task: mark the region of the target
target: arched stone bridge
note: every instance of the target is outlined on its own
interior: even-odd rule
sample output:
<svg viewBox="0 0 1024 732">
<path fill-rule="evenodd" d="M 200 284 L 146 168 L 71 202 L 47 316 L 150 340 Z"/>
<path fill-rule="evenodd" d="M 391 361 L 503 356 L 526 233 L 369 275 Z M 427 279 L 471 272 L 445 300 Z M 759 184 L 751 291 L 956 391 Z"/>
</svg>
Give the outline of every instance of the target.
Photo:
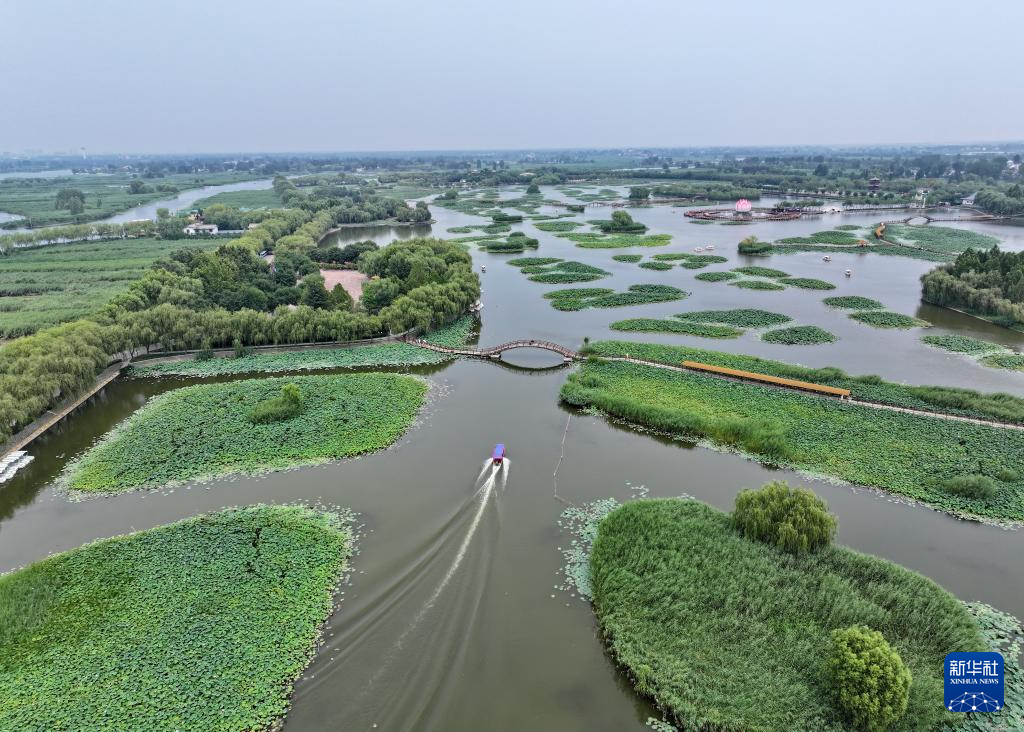
<svg viewBox="0 0 1024 732">
<path fill-rule="evenodd" d="M 532 348 L 550 351 L 562 356 L 567 363 L 581 358 L 580 354 L 562 345 L 549 341 L 530 339 L 525 339 L 512 341 L 491 347 L 477 349 L 471 348 L 452 348 L 434 344 L 418 339 L 409 339 L 407 342 L 413 345 L 430 350 L 443 353 L 473 357 L 498 359 L 505 351 L 524 348 Z"/>
</svg>

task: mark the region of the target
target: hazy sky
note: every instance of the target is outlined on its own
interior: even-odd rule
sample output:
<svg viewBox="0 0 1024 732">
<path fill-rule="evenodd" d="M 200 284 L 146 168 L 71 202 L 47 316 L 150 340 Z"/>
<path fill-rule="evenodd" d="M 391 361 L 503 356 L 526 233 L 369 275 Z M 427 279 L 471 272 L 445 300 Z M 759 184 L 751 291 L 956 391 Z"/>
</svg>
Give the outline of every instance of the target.
<svg viewBox="0 0 1024 732">
<path fill-rule="evenodd" d="M 0 150 L 77 150 L 81 145 L 94 152 L 308 151 L 984 141 L 1024 138 L 1024 42 L 1024 1 L 898 0 L 845 2 L 657 0 L 429 0 L 175 0 L 0 0 Z"/>
</svg>

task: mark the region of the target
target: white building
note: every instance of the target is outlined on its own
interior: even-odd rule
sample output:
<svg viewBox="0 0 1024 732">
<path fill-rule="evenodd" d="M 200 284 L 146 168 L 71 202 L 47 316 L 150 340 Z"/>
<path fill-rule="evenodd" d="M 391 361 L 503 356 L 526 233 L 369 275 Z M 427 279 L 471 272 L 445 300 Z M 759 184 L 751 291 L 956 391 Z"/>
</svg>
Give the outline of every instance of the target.
<svg viewBox="0 0 1024 732">
<path fill-rule="evenodd" d="M 197 223 L 191 223 L 183 229 L 183 233 L 191 236 L 194 235 L 215 235 L 219 233 L 219 229 L 217 225 L 213 224 Z"/>
</svg>

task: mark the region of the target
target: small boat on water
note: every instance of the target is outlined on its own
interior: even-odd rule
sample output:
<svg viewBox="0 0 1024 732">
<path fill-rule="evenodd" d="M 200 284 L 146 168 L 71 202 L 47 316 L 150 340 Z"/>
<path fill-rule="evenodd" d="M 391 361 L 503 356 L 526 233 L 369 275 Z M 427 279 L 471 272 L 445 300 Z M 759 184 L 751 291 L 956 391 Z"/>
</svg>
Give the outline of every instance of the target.
<svg viewBox="0 0 1024 732">
<path fill-rule="evenodd" d="M 495 447 L 492 454 L 492 463 L 495 465 L 501 465 L 505 458 L 505 447 L 504 443 L 498 443 Z"/>
<path fill-rule="evenodd" d="M 712 244 L 710 244 L 705 246 L 705 250 L 710 251 L 714 250 L 715 248 L 716 247 Z"/>
<path fill-rule="evenodd" d="M 481 272 L 487 273 L 486 272 L 487 270 L 486 265 L 481 265 Z"/>
<path fill-rule="evenodd" d="M 696 247 L 695 246 L 694 251 L 699 253 L 704 251 L 704 247 Z"/>
<path fill-rule="evenodd" d="M 848 269 L 844 271 L 844 273 L 846 277 L 851 277 L 852 275 L 852 270 Z"/>
<path fill-rule="evenodd" d="M 827 262 L 831 262 L 831 258 L 829 255 L 825 255 L 824 257 L 823 255 L 823 261 Z"/>
</svg>

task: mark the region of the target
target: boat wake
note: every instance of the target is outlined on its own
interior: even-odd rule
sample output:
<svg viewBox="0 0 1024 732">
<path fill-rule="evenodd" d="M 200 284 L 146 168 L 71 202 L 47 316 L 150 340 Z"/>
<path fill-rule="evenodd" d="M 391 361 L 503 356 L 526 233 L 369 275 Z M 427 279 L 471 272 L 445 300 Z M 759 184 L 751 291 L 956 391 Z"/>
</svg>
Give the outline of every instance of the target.
<svg viewBox="0 0 1024 732">
<path fill-rule="evenodd" d="M 507 458 L 496 464 L 489 458 L 480 469 L 471 494 L 423 545 L 416 547 L 417 556 L 411 562 L 408 556 L 392 561 L 397 570 L 365 595 L 346 602 L 329 626 L 325 644 L 306 677 L 297 685 L 295 703 L 286 726 L 297 729 L 320 729 L 326 727 L 399 730 L 430 729 L 458 683 L 459 669 L 475 627 L 477 614 L 486 588 L 499 527 L 497 511 L 489 511 L 493 496 L 505 490 L 511 465 Z M 337 719 L 316 718 L 316 703 L 302 704 L 302 697 L 322 693 L 343 698 L 345 703 L 330 706 L 340 710 Z"/>
</svg>

